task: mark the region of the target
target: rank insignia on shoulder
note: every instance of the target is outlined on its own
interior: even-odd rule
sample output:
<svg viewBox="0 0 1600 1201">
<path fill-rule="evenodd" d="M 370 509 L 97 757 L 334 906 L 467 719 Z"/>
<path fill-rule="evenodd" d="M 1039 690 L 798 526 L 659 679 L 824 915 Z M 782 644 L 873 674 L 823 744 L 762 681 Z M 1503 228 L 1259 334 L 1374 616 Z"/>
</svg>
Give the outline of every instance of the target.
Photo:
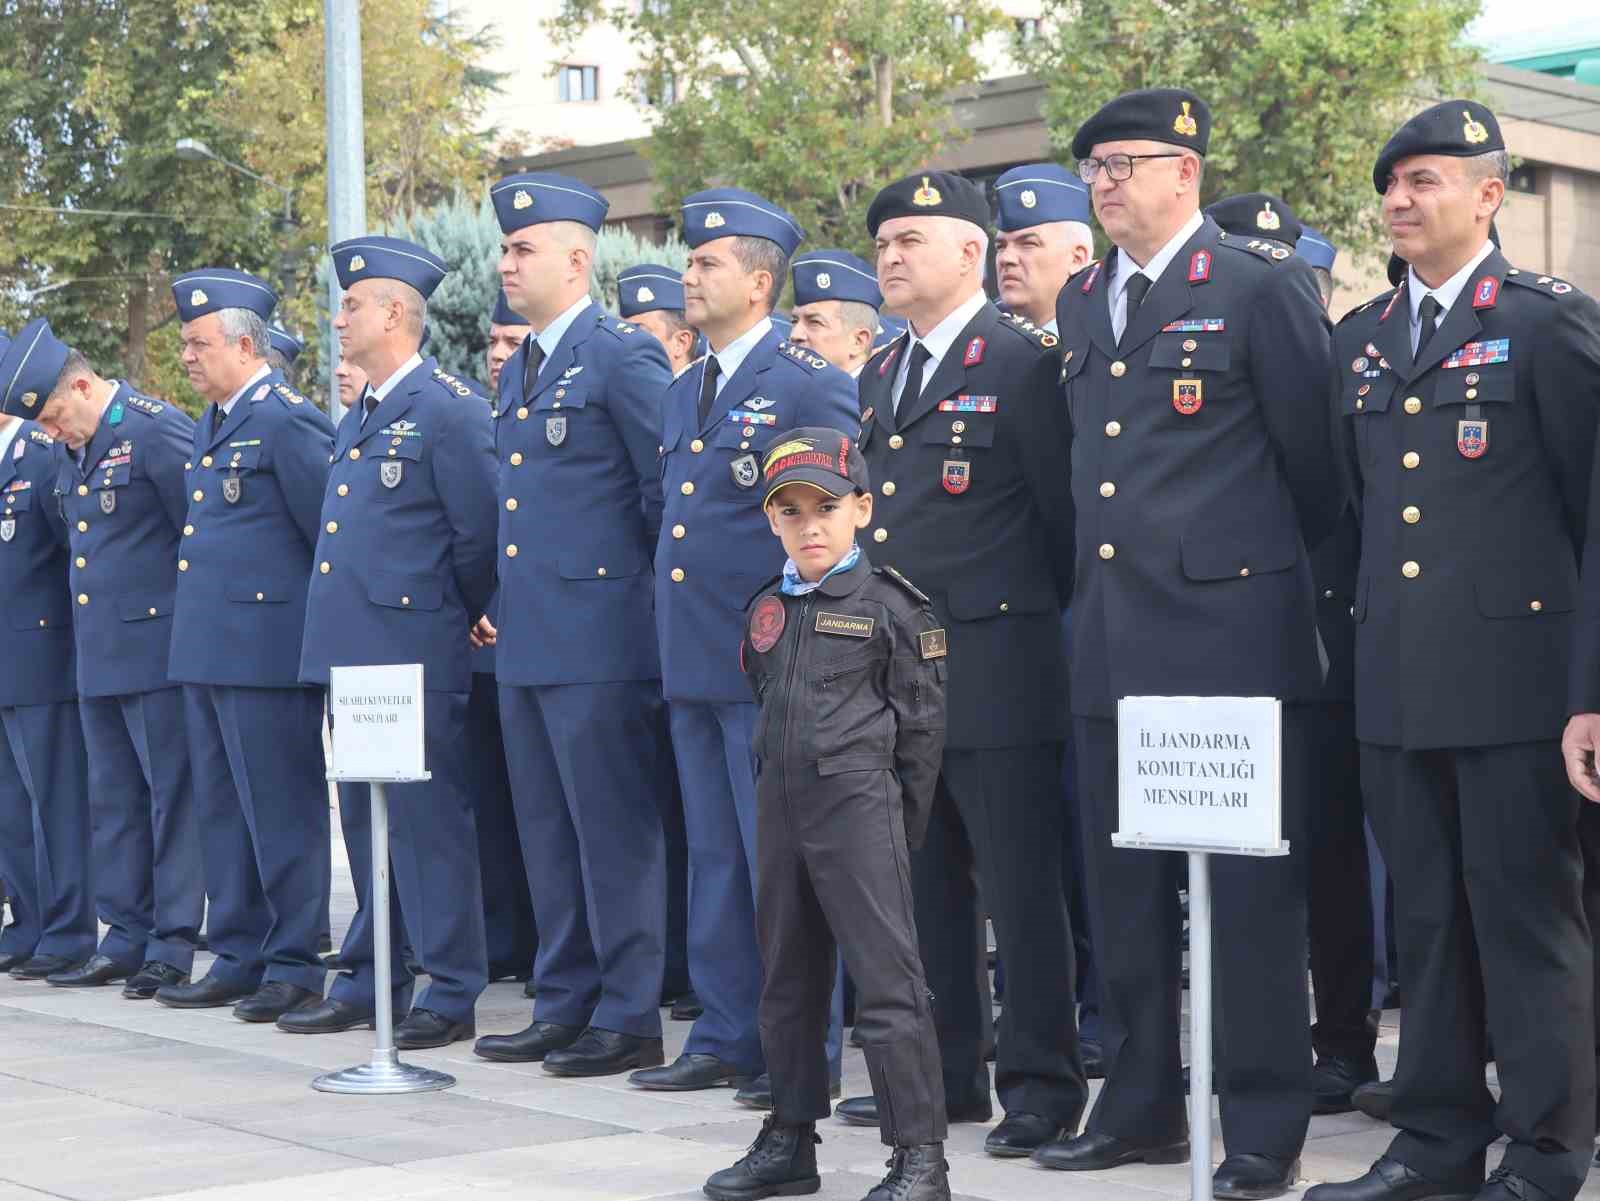
<svg viewBox="0 0 1600 1201">
<path fill-rule="evenodd" d="M 947 634 L 945 628 L 937 628 L 921 632 L 918 636 L 920 657 L 925 660 L 936 659 L 946 657 L 948 650 Z"/>
<path fill-rule="evenodd" d="M 42 430 L 35 429 L 30 431 L 30 438 L 34 441 L 43 445 L 54 445 L 54 439 Z"/>
<path fill-rule="evenodd" d="M 967 345 L 963 357 L 963 367 L 979 366 L 983 361 L 987 343 L 983 337 L 979 336 L 971 339 Z"/>
<path fill-rule="evenodd" d="M 452 390 L 457 396 L 465 398 L 472 395 L 472 391 L 467 387 L 456 377 L 436 367 L 433 371 L 434 378 Z"/>
<path fill-rule="evenodd" d="M 873 617 L 839 614 L 819 610 L 816 616 L 814 627 L 815 632 L 859 638 L 871 638 L 877 620 Z"/>
<path fill-rule="evenodd" d="M 807 348 L 785 341 L 779 345 L 785 354 L 797 361 L 819 370 L 829 365 L 826 360 L 808 350 Z"/>
<path fill-rule="evenodd" d="M 305 398 L 283 383 L 274 384 L 274 389 L 281 398 L 291 405 L 297 405 L 305 403 Z"/>
<path fill-rule="evenodd" d="M 163 411 L 166 406 L 164 402 L 153 400 L 133 393 L 126 398 L 128 405 L 150 415 L 156 415 Z"/>
<path fill-rule="evenodd" d="M 1208 282 L 1210 277 L 1212 264 L 1212 257 L 1207 250 L 1196 250 L 1191 257 L 1187 278 L 1188 283 L 1197 283 Z"/>
<path fill-rule="evenodd" d="M 997 411 L 998 397 L 962 394 L 939 402 L 937 407 L 940 412 L 971 412 L 992 413 Z"/>
</svg>

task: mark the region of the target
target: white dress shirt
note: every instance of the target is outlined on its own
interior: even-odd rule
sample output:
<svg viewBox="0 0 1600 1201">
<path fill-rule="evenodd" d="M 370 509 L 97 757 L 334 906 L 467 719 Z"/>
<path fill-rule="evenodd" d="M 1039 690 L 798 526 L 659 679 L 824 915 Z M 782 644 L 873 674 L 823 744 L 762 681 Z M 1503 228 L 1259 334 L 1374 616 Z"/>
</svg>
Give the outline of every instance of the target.
<svg viewBox="0 0 1600 1201">
<path fill-rule="evenodd" d="M 719 373 L 715 386 L 715 394 L 719 395 L 729 380 L 737 371 L 747 356 L 772 328 L 771 317 L 764 317 L 755 325 L 737 337 L 720 351 L 713 352 L 710 357 L 714 357 L 719 365 Z"/>
<path fill-rule="evenodd" d="M 1437 288 L 1430 289 L 1408 266 L 1408 292 L 1411 346 L 1414 357 L 1419 344 L 1421 329 L 1420 306 L 1423 298 L 1432 293 L 1440 307 L 1435 322 L 1435 330 L 1445 317 L 1479 266 L 1494 249 L 1492 242 L 1485 240 L 1479 251 L 1457 272 Z"/>
<path fill-rule="evenodd" d="M 1203 223 L 1203 215 L 1197 211 L 1157 253 L 1141 268 L 1121 249 L 1115 257 L 1115 265 L 1108 290 L 1108 298 L 1113 336 L 1120 342 L 1126 323 L 1126 286 L 1134 274 L 1144 274 L 1154 287 L 1168 266 Z"/>
<path fill-rule="evenodd" d="M 959 335 L 989 299 L 981 287 L 973 295 L 959 305 L 924 336 L 919 336 L 914 329 L 908 329 L 909 337 L 900 359 L 892 391 L 894 409 L 897 413 L 914 349 L 919 343 L 925 347 L 929 356 L 922 370 L 921 385 L 925 388 Z"/>
</svg>

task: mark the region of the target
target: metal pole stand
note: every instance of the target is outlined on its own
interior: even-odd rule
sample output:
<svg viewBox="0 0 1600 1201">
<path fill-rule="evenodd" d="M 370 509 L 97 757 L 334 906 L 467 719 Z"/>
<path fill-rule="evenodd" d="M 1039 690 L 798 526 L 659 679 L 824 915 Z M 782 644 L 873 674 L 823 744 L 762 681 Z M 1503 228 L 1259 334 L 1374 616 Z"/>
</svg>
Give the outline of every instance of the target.
<svg viewBox="0 0 1600 1201">
<path fill-rule="evenodd" d="M 1208 852 L 1188 851 L 1190 1018 L 1190 1124 L 1192 1201 L 1213 1201 L 1211 1100 L 1213 1071 L 1212 1022 L 1212 912 Z"/>
<path fill-rule="evenodd" d="M 400 1062 L 393 1041 L 389 839 L 388 807 L 384 783 L 370 781 L 374 976 L 374 997 L 376 1042 L 370 1062 L 319 1076 L 311 1083 L 314 1089 L 328 1093 L 363 1095 L 383 1095 L 435 1091 L 455 1086 L 456 1078 L 446 1073 Z"/>
</svg>

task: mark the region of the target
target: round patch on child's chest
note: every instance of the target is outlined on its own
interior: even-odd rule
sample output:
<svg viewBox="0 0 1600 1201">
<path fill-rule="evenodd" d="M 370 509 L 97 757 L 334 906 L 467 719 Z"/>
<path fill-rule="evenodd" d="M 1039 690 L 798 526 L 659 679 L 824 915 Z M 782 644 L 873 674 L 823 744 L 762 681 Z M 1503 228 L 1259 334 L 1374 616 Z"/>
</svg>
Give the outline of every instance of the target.
<svg viewBox="0 0 1600 1201">
<path fill-rule="evenodd" d="M 751 613 L 749 631 L 751 645 L 757 652 L 766 653 L 776 644 L 782 633 L 786 618 L 784 605 L 777 596 L 768 596 L 759 601 Z"/>
</svg>

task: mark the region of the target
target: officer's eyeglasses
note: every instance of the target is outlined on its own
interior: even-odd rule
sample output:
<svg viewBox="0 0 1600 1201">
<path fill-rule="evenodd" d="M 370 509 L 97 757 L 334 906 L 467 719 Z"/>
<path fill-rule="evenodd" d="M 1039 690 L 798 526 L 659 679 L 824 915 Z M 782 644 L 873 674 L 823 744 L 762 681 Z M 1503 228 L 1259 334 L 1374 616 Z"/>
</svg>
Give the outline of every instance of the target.
<svg viewBox="0 0 1600 1201">
<path fill-rule="evenodd" d="M 1077 173 L 1084 183 L 1093 183 L 1103 168 L 1112 181 L 1121 182 L 1132 177 L 1135 162 L 1145 160 L 1183 157 L 1182 151 L 1132 155 L 1121 153 L 1112 154 L 1103 159 L 1088 158 L 1077 161 Z"/>
</svg>

